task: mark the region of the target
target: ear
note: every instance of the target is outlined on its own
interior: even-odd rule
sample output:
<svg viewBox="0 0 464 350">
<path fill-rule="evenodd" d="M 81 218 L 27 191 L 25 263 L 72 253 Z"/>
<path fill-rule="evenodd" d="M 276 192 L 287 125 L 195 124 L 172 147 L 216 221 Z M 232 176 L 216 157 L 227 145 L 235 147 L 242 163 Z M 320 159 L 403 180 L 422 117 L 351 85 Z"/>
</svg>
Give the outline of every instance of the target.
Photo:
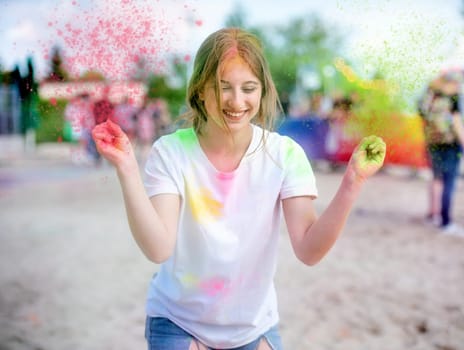
<svg viewBox="0 0 464 350">
<path fill-rule="evenodd" d="M 200 100 L 204 102 L 204 90 L 203 88 L 200 92 L 199 90 L 198 96 Z"/>
</svg>

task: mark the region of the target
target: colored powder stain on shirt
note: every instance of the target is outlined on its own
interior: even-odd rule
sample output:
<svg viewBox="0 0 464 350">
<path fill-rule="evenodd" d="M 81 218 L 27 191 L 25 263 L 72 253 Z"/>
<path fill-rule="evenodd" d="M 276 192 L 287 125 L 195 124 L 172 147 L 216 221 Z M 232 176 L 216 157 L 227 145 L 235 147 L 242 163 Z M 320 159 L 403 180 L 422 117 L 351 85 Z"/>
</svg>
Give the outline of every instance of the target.
<svg viewBox="0 0 464 350">
<path fill-rule="evenodd" d="M 187 274 L 189 273 L 182 275 L 180 278 L 181 283 L 188 288 L 194 288 L 198 286 L 199 285 L 199 281 L 198 277 L 197 277 L 192 274 Z"/>
<path fill-rule="evenodd" d="M 180 279 L 181 283 L 187 288 L 200 290 L 207 295 L 211 297 L 217 296 L 225 293 L 230 289 L 227 286 L 227 281 L 223 278 L 217 277 L 213 277 L 206 280 L 202 281 L 196 276 L 192 274 L 184 274 Z"/>
<path fill-rule="evenodd" d="M 231 189 L 233 184 L 234 176 L 236 176 L 232 173 L 218 173 L 217 176 L 219 189 L 221 193 L 223 196 L 227 196 Z"/>
<path fill-rule="evenodd" d="M 176 131 L 176 135 L 180 141 L 185 150 L 190 150 L 194 148 L 197 143 L 197 137 L 193 129 L 194 128 L 189 128 L 185 129 L 180 129 Z"/>
<path fill-rule="evenodd" d="M 293 160 L 299 158 L 295 155 L 299 152 L 304 152 L 301 148 L 301 151 L 297 148 L 298 146 L 294 144 L 290 143 L 288 147 L 287 148 L 287 153 L 285 157 L 286 162 L 293 162 L 287 165 L 291 168 L 294 169 L 295 173 L 293 173 L 297 176 L 302 175 L 300 176 L 305 176 L 308 172 L 308 168 L 306 163 L 302 162 L 294 162 Z"/>
<path fill-rule="evenodd" d="M 221 278 L 215 277 L 200 283 L 200 288 L 208 295 L 212 297 L 222 294 L 227 291 L 226 281 Z"/>
<path fill-rule="evenodd" d="M 203 188 L 197 190 L 192 188 L 187 183 L 187 195 L 192 211 L 195 221 L 200 222 L 211 221 L 221 216 L 222 216 L 223 204 L 213 198 L 211 192 L 207 189 Z"/>
</svg>

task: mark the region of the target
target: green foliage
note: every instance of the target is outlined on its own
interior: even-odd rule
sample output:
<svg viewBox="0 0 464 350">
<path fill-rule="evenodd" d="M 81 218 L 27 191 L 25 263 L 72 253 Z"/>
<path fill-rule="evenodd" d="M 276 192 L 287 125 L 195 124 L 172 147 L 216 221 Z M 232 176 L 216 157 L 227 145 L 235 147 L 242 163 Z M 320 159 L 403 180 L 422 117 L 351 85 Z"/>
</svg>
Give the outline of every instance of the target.
<svg viewBox="0 0 464 350">
<path fill-rule="evenodd" d="M 245 9 L 243 7 L 240 3 L 237 3 L 234 8 L 233 10 L 228 16 L 225 22 L 225 26 L 228 27 L 234 27 L 243 28 L 247 27 L 247 21 Z"/>
<path fill-rule="evenodd" d="M 301 85 L 301 67 L 311 66 L 321 79 L 321 86 L 319 90 L 327 92 L 327 87 L 333 87 L 334 83 L 326 81 L 334 77 L 326 77 L 324 69 L 333 64 L 334 59 L 338 56 L 342 41 L 337 29 L 326 25 L 316 14 L 311 14 L 294 19 L 281 26 L 253 27 L 247 24 L 246 14 L 242 7 L 238 4 L 226 20 L 226 26 L 234 26 L 243 28 L 257 35 L 263 43 L 266 55 L 274 81 L 281 97 L 291 94 L 297 86 Z"/>
<path fill-rule="evenodd" d="M 51 142 L 59 142 L 63 140 L 64 111 L 67 101 L 63 100 L 59 100 L 53 103 L 47 100 L 40 99 L 38 103 L 39 120 L 39 124 L 36 130 L 36 143 Z"/>
<path fill-rule="evenodd" d="M 311 66 L 320 77 L 322 81 L 321 90 L 327 85 L 326 78 L 324 74 L 324 67 L 332 65 L 333 60 L 340 54 L 338 52 L 341 46 L 341 40 L 336 29 L 330 27 L 323 22 L 320 18 L 315 15 L 309 15 L 303 17 L 297 18 L 287 23 L 286 25 L 261 31 L 266 37 L 264 41 L 266 45 L 266 53 L 275 82 L 279 90 L 290 92 L 300 83 L 300 79 L 299 72 L 302 67 Z"/>
<path fill-rule="evenodd" d="M 292 93 L 298 87 L 302 87 L 302 73 L 305 68 L 309 68 L 319 76 L 321 82 L 320 86 L 316 91 L 331 95 L 356 96 L 355 112 L 368 128 L 378 130 L 385 127 L 385 118 L 398 113 L 404 106 L 401 95 L 393 86 L 395 85 L 381 79 L 383 73 L 377 70 L 376 82 L 384 82 L 384 86 L 380 88 L 371 84 L 369 80 L 363 80 L 353 72 L 354 76 L 347 77 L 334 67 L 335 59 L 342 57 L 343 39 L 340 29 L 329 25 L 316 15 L 311 14 L 292 19 L 282 26 L 256 27 L 247 26 L 246 14 L 239 4 L 226 20 L 227 26 L 239 26 L 256 34 L 263 42 L 265 51 L 276 86 L 281 95 Z M 308 94 L 315 91 L 304 91 Z"/>
<path fill-rule="evenodd" d="M 185 104 L 185 93 L 186 89 L 184 84 L 179 87 L 171 87 L 168 81 L 169 77 L 164 75 L 152 75 L 148 80 L 148 89 L 147 94 L 148 98 L 161 98 L 165 100 L 168 104 L 170 113 L 173 119 L 177 118 Z"/>
<path fill-rule="evenodd" d="M 171 73 L 150 75 L 147 80 L 147 85 L 148 89 L 147 94 L 148 98 L 161 98 L 166 101 L 169 107 L 169 111 L 174 121 L 179 116 L 185 107 L 186 92 L 187 84 L 187 63 L 183 60 L 177 57 L 172 57 L 170 63 L 171 69 Z"/>
</svg>

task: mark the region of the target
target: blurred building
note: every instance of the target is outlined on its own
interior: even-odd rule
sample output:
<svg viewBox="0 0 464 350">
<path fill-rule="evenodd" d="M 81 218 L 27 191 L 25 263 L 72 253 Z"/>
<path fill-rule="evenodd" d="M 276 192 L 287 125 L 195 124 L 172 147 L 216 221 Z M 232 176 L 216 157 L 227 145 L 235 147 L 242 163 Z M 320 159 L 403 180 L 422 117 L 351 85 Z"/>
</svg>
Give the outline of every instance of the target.
<svg viewBox="0 0 464 350">
<path fill-rule="evenodd" d="M 147 91 L 147 87 L 143 82 L 125 81 L 108 83 L 100 81 L 85 81 L 83 82 L 45 82 L 39 85 L 39 94 L 40 98 L 49 100 L 54 99 L 60 99 L 69 100 L 76 96 L 84 94 L 88 94 L 93 101 L 100 100 L 106 94 L 111 103 L 115 105 L 119 104 L 129 99 L 132 105 L 139 107 L 143 105 Z"/>
</svg>

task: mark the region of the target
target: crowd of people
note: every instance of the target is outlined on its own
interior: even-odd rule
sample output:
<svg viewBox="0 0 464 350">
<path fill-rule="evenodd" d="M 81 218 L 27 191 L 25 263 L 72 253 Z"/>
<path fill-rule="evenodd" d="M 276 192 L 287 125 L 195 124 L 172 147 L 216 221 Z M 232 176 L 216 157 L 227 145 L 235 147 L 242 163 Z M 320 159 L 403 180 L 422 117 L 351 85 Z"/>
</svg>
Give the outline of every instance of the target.
<svg viewBox="0 0 464 350">
<path fill-rule="evenodd" d="M 453 201 L 456 194 L 457 183 L 461 170 L 461 162 L 464 144 L 464 69 L 452 69 L 439 72 L 435 78 L 431 80 L 417 104 L 417 111 L 421 119 L 425 144 L 426 163 L 430 169 L 431 177 L 428 190 L 428 208 L 425 217 L 425 221 L 439 228 L 443 233 L 460 236 L 464 236 L 464 228 L 453 221 Z M 341 153 L 346 149 L 351 151 L 355 145 L 354 140 L 360 138 L 353 129 L 348 130 L 347 125 L 348 120 L 353 117 L 353 108 L 357 100 L 356 96 L 340 96 L 333 98 L 317 92 L 310 95 L 306 104 L 289 114 L 289 118 L 302 118 L 307 119 L 316 118 L 327 122 L 328 128 L 323 130 L 324 135 L 319 135 L 320 139 L 325 138 L 324 160 L 329 160 L 331 169 L 340 168 L 340 163 L 332 161 L 331 155 Z"/>
<path fill-rule="evenodd" d="M 64 114 L 64 137 L 69 141 L 75 142 L 76 146 L 71 155 L 72 159 L 76 164 L 97 165 L 101 164 L 102 160 L 91 134 L 92 129 L 97 125 L 109 120 L 119 125 L 136 148 L 138 158 L 142 161 L 146 157 L 153 142 L 161 136 L 170 132 L 171 128 L 171 119 L 167 104 L 164 100 L 159 98 L 153 99 L 146 97 L 142 105 L 138 106 L 128 97 L 117 103 L 110 102 L 107 90 L 102 98 L 94 99 L 90 93 L 82 93 L 73 97 L 66 106 Z"/>
</svg>

